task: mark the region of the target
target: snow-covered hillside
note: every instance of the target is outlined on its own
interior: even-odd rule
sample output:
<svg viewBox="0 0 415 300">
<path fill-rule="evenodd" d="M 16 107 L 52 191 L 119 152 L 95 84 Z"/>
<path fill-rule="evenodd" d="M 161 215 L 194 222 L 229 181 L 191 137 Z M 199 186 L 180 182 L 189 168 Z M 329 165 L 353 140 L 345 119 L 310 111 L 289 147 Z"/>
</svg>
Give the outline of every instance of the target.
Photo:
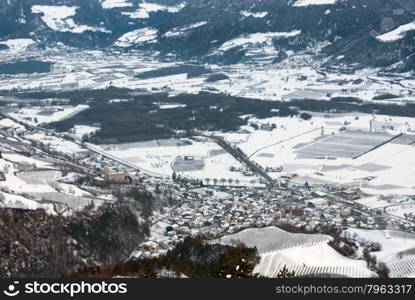
<svg viewBox="0 0 415 300">
<path fill-rule="evenodd" d="M 358 278 L 367 277 L 372 277 L 373 273 L 367 269 L 365 261 L 358 261 L 345 257 L 338 253 L 327 244 L 332 239 L 328 236 L 323 235 L 301 234 L 292 234 L 275 227 L 269 227 L 260 229 L 248 229 L 236 234 L 224 237 L 219 241 L 223 244 L 232 244 L 240 241 L 249 247 L 257 247 L 258 251 L 261 256 L 261 261 L 256 267 L 254 271 L 266 277 L 276 277 L 278 273 L 282 268 L 287 267 L 289 271 L 294 271 L 297 276 L 315 275 L 326 276 L 331 276 L 354 277 Z"/>
<path fill-rule="evenodd" d="M 76 144 L 54 136 L 49 136 L 41 131 L 35 133 L 9 118 L 1 118 L 0 123 L 0 207 L 15 208 L 30 210 L 43 209 L 49 214 L 54 215 L 58 214 L 69 215 L 93 203 L 98 207 L 107 201 L 111 201 L 112 195 L 94 195 L 78 186 L 75 181 L 82 174 L 76 173 L 80 168 L 67 160 L 67 156 L 76 156 L 84 150 Z M 74 170 L 71 172 L 63 171 L 65 166 Z M 58 158 L 50 153 L 59 154 Z"/>
<path fill-rule="evenodd" d="M 76 14 L 79 7 L 73 6 L 56 6 L 36 5 L 31 7 L 32 13 L 38 14 L 42 14 L 42 19 L 50 29 L 61 32 L 83 33 L 86 31 L 97 31 L 109 33 L 109 31 L 104 28 L 100 27 L 94 27 L 83 25 L 76 24 L 73 18 Z"/>
<path fill-rule="evenodd" d="M 21 5 L 15 0 L 11 0 L 4 4 L 0 4 L 1 25 L 0 30 L 0 42 L 9 39 L 27 39 L 37 36 L 36 41 L 42 46 L 55 45 L 59 43 L 80 48 L 95 47 L 117 47 L 131 49 L 149 49 L 163 57 L 175 57 L 179 59 L 198 59 L 206 62 L 226 64 L 255 61 L 263 64 L 276 63 L 284 61 L 292 65 L 299 63 L 291 60 L 292 54 L 306 53 L 316 60 L 331 66 L 348 65 L 367 67 L 382 67 L 397 71 L 408 71 L 414 68 L 413 48 L 412 44 L 414 32 L 412 11 L 415 11 L 415 4 L 404 0 L 378 0 L 347 1 L 333 0 L 268 0 L 264 1 L 248 0 L 229 3 L 221 0 L 202 1 L 160 0 L 92 0 L 86 1 L 64 0 L 57 2 L 50 0 L 30 0 Z M 126 38 L 135 40 L 138 42 L 126 42 Z M 150 27 L 154 31 L 150 33 L 146 32 Z"/>
</svg>

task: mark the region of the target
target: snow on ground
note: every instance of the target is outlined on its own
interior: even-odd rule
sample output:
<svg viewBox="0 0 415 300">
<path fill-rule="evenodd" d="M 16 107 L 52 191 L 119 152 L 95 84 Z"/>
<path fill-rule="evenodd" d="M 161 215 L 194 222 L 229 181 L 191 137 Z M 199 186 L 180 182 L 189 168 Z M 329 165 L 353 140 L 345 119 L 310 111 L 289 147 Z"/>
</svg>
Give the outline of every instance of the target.
<svg viewBox="0 0 415 300">
<path fill-rule="evenodd" d="M 145 27 L 147 28 L 138 29 L 127 33 L 123 35 L 116 41 L 114 45 L 118 47 L 128 47 L 139 44 L 148 43 L 154 43 L 158 40 L 157 39 L 158 30 L 150 27 Z"/>
<path fill-rule="evenodd" d="M 365 261 L 359 261 L 348 258 L 341 255 L 327 244 L 332 238 L 326 235 L 310 234 L 297 234 L 289 233 L 275 227 L 270 227 L 259 229 L 248 229 L 236 234 L 223 237 L 220 241 L 223 244 L 232 244 L 239 241 L 243 242 L 247 247 L 257 247 L 261 260 L 253 271 L 267 277 L 276 277 L 280 269 L 285 266 L 291 271 L 295 271 L 297 276 L 314 275 L 335 275 L 349 277 L 372 277 L 371 272 L 367 269 Z"/>
<path fill-rule="evenodd" d="M 228 184 L 229 178 L 236 186 L 236 180 L 239 180 L 239 185 L 261 185 L 255 176 L 243 176 L 239 173 L 230 171 L 232 166 L 241 168 L 240 163 L 234 159 L 231 155 L 225 152 L 215 143 L 210 141 L 198 142 L 192 141 L 191 144 L 182 144 L 178 146 L 179 140 L 161 140 L 159 141 L 154 141 L 126 144 L 100 146 L 100 148 L 111 155 L 120 158 L 146 170 L 169 177 L 173 175 L 173 169 L 176 159 L 183 159 L 186 157 L 192 157 L 188 160 L 179 162 L 180 165 L 187 165 L 180 168 L 176 173 L 184 177 L 205 181 L 208 179 L 209 183 L 213 184 L 213 179 L 217 179 L 219 184 Z M 224 180 L 227 182 L 220 182 Z"/>
<path fill-rule="evenodd" d="M 167 109 L 184 108 L 188 105 L 185 104 L 175 103 L 153 103 L 153 104 L 158 106 L 160 110 L 161 109 L 163 110 Z"/>
<path fill-rule="evenodd" d="M 150 3 L 144 2 L 139 4 L 139 8 L 135 11 L 133 12 L 124 12 L 121 14 L 127 15 L 131 18 L 136 19 L 144 19 L 149 18 L 150 14 L 150 13 L 162 11 L 173 13 L 179 12 L 185 5 L 184 3 L 180 4 L 176 6 L 167 6 L 154 3 Z"/>
<path fill-rule="evenodd" d="M 50 29 L 61 32 L 67 32 L 78 33 L 80 34 L 86 31 L 92 31 L 109 32 L 105 29 L 100 27 L 94 27 L 83 25 L 76 24 L 72 17 L 76 15 L 76 11 L 80 8 L 76 6 L 58 6 L 38 5 L 34 5 L 31 9 L 32 13 L 38 14 L 42 14 L 42 19 Z"/>
<path fill-rule="evenodd" d="M 85 135 L 90 136 L 94 134 L 101 129 L 98 127 L 83 125 L 76 125 L 69 131 L 76 139 L 81 140 Z"/>
<path fill-rule="evenodd" d="M 292 5 L 298 7 L 304 6 L 317 5 L 329 5 L 334 4 L 338 1 L 336 0 L 298 0 Z"/>
<path fill-rule="evenodd" d="M 46 108 L 42 107 L 23 108 L 16 113 L 10 113 L 10 116 L 23 121 L 31 125 L 35 126 L 39 124 L 55 122 L 64 120 L 70 118 L 83 111 L 90 108 L 88 105 L 79 105 L 75 106 L 50 106 Z"/>
<path fill-rule="evenodd" d="M 406 33 L 406 32 L 415 30 L 415 22 L 412 22 L 407 24 L 399 26 L 399 27 L 391 31 L 376 37 L 379 41 L 386 42 L 394 42 L 401 39 L 405 37 Z"/>
<path fill-rule="evenodd" d="M 48 164 L 40 160 L 31 157 L 27 157 L 17 154 L 3 153 L 4 159 L 0 159 L 0 171 L 4 173 L 6 181 L 0 181 L 0 207 L 7 207 L 27 209 L 32 209 L 43 208 L 48 213 L 54 214 L 58 212 L 68 215 L 74 211 L 81 210 L 92 202 L 98 207 L 106 201 L 113 201 L 112 197 L 95 197 L 90 193 L 81 189 L 75 185 L 59 182 L 67 179 L 74 174 L 65 175 Z"/>
<path fill-rule="evenodd" d="M 101 4 L 104 9 L 109 9 L 123 7 L 129 7 L 133 6 L 132 3 L 128 2 L 128 0 L 101 0 Z"/>
<path fill-rule="evenodd" d="M 164 34 L 165 37 L 174 37 L 181 36 L 187 33 L 189 30 L 199 28 L 209 23 L 204 21 L 202 22 L 194 23 L 186 26 L 178 27 L 175 28 L 169 31 Z"/>
<path fill-rule="evenodd" d="M 267 16 L 268 14 L 268 12 L 254 12 L 256 13 L 252 12 L 246 11 L 241 11 L 240 14 L 246 17 L 263 18 Z"/>
<path fill-rule="evenodd" d="M 0 45 L 6 45 L 9 49 L 7 50 L 13 53 L 17 53 L 21 52 L 25 50 L 30 46 L 36 44 L 36 43 L 34 40 L 30 39 L 7 39 L 9 40 L 1 41 L 0 40 Z"/>
<path fill-rule="evenodd" d="M 37 132 L 39 133 L 29 134 L 25 136 L 28 140 L 31 140 L 37 142 L 41 142 L 48 147 L 55 151 L 62 153 L 73 155 L 73 154 L 85 151 L 85 150 L 75 143 L 55 136 L 44 134 L 46 133 Z"/>
<path fill-rule="evenodd" d="M 369 123 L 372 117 L 364 114 L 325 114 L 311 113 L 314 117 L 308 121 L 297 118 L 283 118 L 277 117 L 260 120 L 252 118 L 248 121 L 258 125 L 275 126 L 274 130 L 255 130 L 250 126 L 245 126 L 241 128 L 251 133 L 216 133 L 225 137 L 228 142 L 236 144 L 253 160 L 265 168 L 274 168 L 283 167 L 283 171 L 269 174 L 276 179 L 283 175 L 296 174 L 313 178 L 318 182 L 351 185 L 356 187 L 360 186 L 364 192 L 377 195 L 386 194 L 412 195 L 415 191 L 415 186 L 411 179 L 415 173 L 415 162 L 411 159 L 415 154 L 415 146 L 411 144 L 415 139 L 415 135 L 407 129 L 415 128 L 415 119 L 409 118 L 378 116 L 379 123 L 375 129 L 380 131 L 372 136 L 369 132 Z M 397 136 L 402 132 L 406 133 L 403 137 L 373 150 L 361 157 L 353 158 L 358 154 L 369 150 L 382 142 Z M 395 131 L 386 131 L 381 128 L 390 124 L 395 126 Z M 312 149 L 316 149 L 316 155 L 305 155 Z M 332 153 L 333 159 L 328 159 L 325 153 Z M 344 133 L 339 131 L 343 127 L 350 130 Z M 350 156 L 344 148 L 350 148 Z"/>
<path fill-rule="evenodd" d="M 301 184 L 302 178 L 312 184 L 329 183 L 361 188 L 364 192 L 373 195 L 412 195 L 415 191 L 415 186 L 412 181 L 415 170 L 415 162 L 410 158 L 415 156 L 415 135 L 409 130 L 415 127 L 415 119 L 411 118 L 378 116 L 378 123 L 374 127 L 376 133 L 369 133 L 369 126 L 372 116 L 365 114 L 323 114 L 313 113 L 313 118 L 307 121 L 296 117 L 276 117 L 265 119 L 250 118 L 248 123 L 256 124 L 260 129 L 256 130 L 249 125 L 241 126 L 241 131 L 230 133 L 217 132 L 214 134 L 222 136 L 230 143 L 236 145 L 253 160 L 269 171 L 270 176 L 277 179 L 283 176 L 296 174 L 292 184 Z M 178 139 L 169 141 L 161 141 L 102 146 L 100 148 L 112 155 L 155 173 L 171 176 L 176 158 L 190 156 L 195 162 L 184 162 L 190 167 L 176 172 L 184 176 L 213 183 L 212 179 L 231 181 L 234 185 L 237 181 L 242 185 L 259 184 L 258 179 L 254 177 L 230 155 L 212 141 L 193 141 L 188 145 L 177 145 Z M 395 202 L 381 201 L 375 196 L 360 201 L 369 209 L 387 207 Z M 181 104 L 172 104 L 166 107 L 159 103 L 161 109 L 179 109 Z M 394 130 L 383 129 L 393 124 Z M 269 129 L 261 130 L 262 125 Z"/>
<path fill-rule="evenodd" d="M 20 131 L 24 129 L 24 126 L 21 125 L 7 118 L 0 120 L 0 127 L 7 128 L 12 128 L 17 131 Z"/>
<path fill-rule="evenodd" d="M 92 197 L 92 194 L 79 188 L 79 187 L 69 184 L 62 183 L 58 183 L 56 187 L 56 188 L 59 192 L 64 194 L 71 195 L 79 197 Z"/>
<path fill-rule="evenodd" d="M 307 58 L 307 54 L 296 54 L 287 52 L 288 58 L 277 64 L 272 64 L 276 54 L 276 49 L 266 43 L 248 47 L 247 55 L 252 55 L 252 63 L 223 66 L 212 65 L 208 66 L 216 72 L 225 74 L 230 79 L 216 82 L 207 82 L 208 74 L 203 75 L 189 79 L 185 76 L 174 76 L 142 79 L 134 76 L 138 73 L 178 65 L 170 62 L 160 62 L 156 52 L 141 52 L 132 54 L 122 54 L 112 55 L 96 51 L 73 52 L 62 54 L 55 54 L 51 60 L 54 64 L 54 68 L 50 73 L 30 75 L 24 77 L 18 76 L 3 79 L 0 83 L 0 90 L 7 90 L 17 89 L 22 91 L 31 90 L 37 90 L 88 89 L 102 89 L 111 85 L 119 88 L 142 89 L 149 92 L 160 91 L 175 95 L 182 93 L 196 94 L 202 91 L 209 90 L 240 97 L 278 101 L 286 101 L 302 99 L 329 100 L 333 97 L 356 97 L 368 102 L 372 102 L 374 97 L 390 93 L 398 96 L 397 98 L 380 101 L 376 99 L 376 103 L 410 103 L 414 102 L 412 95 L 415 91 L 415 85 L 409 74 L 393 74 L 394 78 L 381 76 L 378 69 L 369 69 L 359 70 L 352 74 L 343 74 L 339 72 L 326 70 L 320 67 L 320 63 Z M 142 31 L 128 33 L 116 43 L 121 47 L 128 47 L 136 43 L 155 42 L 158 35 L 154 29 L 147 28 Z M 119 66 L 114 70 L 113 65 Z M 264 64 L 264 60 L 270 63 Z"/>
<path fill-rule="evenodd" d="M 12 192 L 21 194 L 24 193 L 31 193 L 52 192 L 56 192 L 53 188 L 49 186 L 45 179 L 37 178 L 40 179 L 32 182 L 34 183 L 29 183 L 24 180 L 17 175 L 16 171 L 14 164 L 5 163 L 3 169 L 6 178 L 6 182 L 0 182 L 0 188 L 7 191 L 12 191 Z M 16 154 L 5 154 L 4 157 L 16 163 L 24 163 L 33 165 L 39 168 L 40 167 L 44 168 L 51 167 L 47 164 L 37 160 L 26 157 Z"/>
<path fill-rule="evenodd" d="M 414 268 L 407 268 L 408 264 L 412 266 L 415 258 L 415 234 L 401 231 L 383 230 L 384 231 L 376 230 L 372 230 L 352 229 L 352 228 L 342 232 L 343 235 L 364 245 L 372 242 L 381 244 L 382 249 L 378 252 L 371 252 L 372 255 L 376 256 L 377 260 L 386 264 L 389 268 L 391 273 L 391 277 L 407 277 L 415 275 Z"/>
<path fill-rule="evenodd" d="M 226 42 L 217 50 L 222 51 L 226 51 L 232 48 L 243 46 L 245 47 L 251 45 L 260 45 L 265 44 L 272 47 L 271 43 L 273 38 L 286 38 L 295 36 L 300 34 L 302 30 L 295 30 L 290 32 L 279 32 L 257 33 L 251 34 L 233 39 Z"/>
<path fill-rule="evenodd" d="M 400 204 L 388 207 L 386 210 L 387 213 L 391 215 L 399 217 L 404 219 L 405 217 L 410 215 L 415 216 L 415 203 L 410 203 L 406 204 Z"/>
<path fill-rule="evenodd" d="M 30 157 L 29 157 L 14 153 L 5 153 L 1 156 L 9 161 L 16 163 L 22 163 L 35 166 L 38 168 L 51 168 L 51 164 L 47 162 L 37 159 Z"/>
<path fill-rule="evenodd" d="M 0 207 L 14 208 L 19 209 L 23 209 L 32 210 L 43 209 L 49 214 L 56 214 L 53 204 L 42 204 L 33 200 L 27 199 L 21 196 L 7 193 L 4 192 L 0 192 Z M 2 199 L 2 195 L 4 198 L 3 202 Z"/>
</svg>

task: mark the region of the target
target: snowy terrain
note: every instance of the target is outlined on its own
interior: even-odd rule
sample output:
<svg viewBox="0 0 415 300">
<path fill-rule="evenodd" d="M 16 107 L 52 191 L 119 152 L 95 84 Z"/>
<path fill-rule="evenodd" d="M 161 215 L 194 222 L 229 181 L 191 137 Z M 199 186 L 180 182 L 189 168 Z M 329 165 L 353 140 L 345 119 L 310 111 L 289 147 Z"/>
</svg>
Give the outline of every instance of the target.
<svg viewBox="0 0 415 300">
<path fill-rule="evenodd" d="M 270 227 L 259 229 L 248 229 L 233 235 L 223 237 L 220 241 L 223 244 L 232 244 L 239 241 L 250 247 L 256 247 L 262 259 L 253 271 L 267 277 L 276 277 L 279 271 L 285 266 L 291 271 L 295 271 L 296 276 L 317 275 L 329 275 L 360 278 L 373 276 L 372 272 L 367 269 L 365 261 L 358 261 L 342 256 L 327 244 L 332 239 L 328 236 L 323 235 L 301 234 L 292 234 L 275 227 Z"/>
<path fill-rule="evenodd" d="M 260 186 L 258 179 L 253 176 L 243 176 L 239 173 L 229 171 L 231 167 L 242 167 L 240 163 L 229 154 L 223 151 L 216 143 L 209 141 L 191 141 L 191 144 L 185 144 L 178 146 L 179 140 L 163 140 L 138 143 L 114 145 L 100 146 L 102 150 L 109 154 L 134 164 L 139 167 L 161 175 L 162 176 L 171 177 L 173 173 L 173 166 L 176 160 L 188 156 L 193 157 L 196 162 L 188 161 L 188 168 L 181 171 L 177 171 L 178 175 L 191 179 L 203 180 L 206 184 L 207 178 L 213 185 L 213 179 L 217 179 L 219 184 L 221 184 L 221 179 L 226 179 L 226 184 L 228 184 L 228 179 L 232 179 L 234 185 L 255 185 Z M 203 161 L 203 168 L 199 169 L 194 166 L 199 161 Z"/>
<path fill-rule="evenodd" d="M 391 273 L 390 276 L 398 278 L 407 277 L 415 277 L 415 270 L 411 267 L 415 258 L 414 254 L 415 244 L 415 235 L 411 233 L 387 230 L 383 231 L 370 231 L 358 229 L 349 229 L 342 234 L 347 237 L 357 241 L 363 244 L 367 244 L 369 242 L 376 242 L 381 244 L 381 251 L 377 252 L 372 252 L 371 254 L 376 256 L 377 260 L 386 264 L 389 268 Z"/>
<path fill-rule="evenodd" d="M 96 196 L 72 183 L 80 174 L 72 172 L 62 171 L 61 166 L 72 167 L 73 164 L 65 162 L 64 156 L 74 157 L 84 151 L 79 145 L 56 136 L 39 131 L 38 133 L 29 132 L 24 127 L 9 119 L 0 119 L 0 158 L 0 207 L 7 207 L 34 210 L 41 208 L 50 214 L 59 214 L 68 215 L 93 203 L 98 207 L 106 201 L 112 201 L 111 195 L 102 196 Z M 56 156 L 52 157 L 41 149 L 54 152 Z M 60 154 L 63 160 L 57 158 Z M 37 145 L 41 145 L 38 149 Z"/>
<path fill-rule="evenodd" d="M 268 14 L 268 12 L 257 12 L 255 13 L 247 11 L 241 11 L 240 14 L 246 17 L 263 18 L 267 16 Z"/>
<path fill-rule="evenodd" d="M 295 6 L 299 7 L 303 6 L 318 5 L 327 5 L 334 4 L 339 0 L 298 0 L 292 5 Z"/>
<path fill-rule="evenodd" d="M 115 46 L 120 47 L 128 47 L 137 44 L 148 43 L 152 43 L 156 42 L 157 35 L 159 31 L 150 27 L 147 27 L 129 32 L 120 37 L 115 44 Z"/>
<path fill-rule="evenodd" d="M 379 124 L 377 128 L 379 137 L 387 140 L 403 132 L 406 135 L 355 159 L 353 153 L 358 154 L 375 146 L 378 142 L 374 140 L 372 145 L 368 140 L 368 136 L 363 136 L 362 144 L 358 146 L 359 131 L 368 132 L 371 116 L 362 114 L 320 114 L 311 113 L 315 116 L 309 122 L 298 118 L 283 118 L 277 117 L 260 120 L 251 117 L 249 123 L 276 125 L 276 130 L 254 130 L 249 126 L 241 127 L 251 133 L 216 133 L 224 136 L 229 142 L 235 143 L 249 156 L 263 167 L 275 168 L 282 166 L 284 171 L 277 173 L 270 173 L 273 177 L 278 178 L 285 175 L 294 174 L 308 178 L 309 182 L 323 183 L 322 182 L 361 187 L 363 191 L 374 195 L 392 194 L 410 195 L 414 193 L 415 187 L 412 182 L 412 175 L 415 171 L 415 164 L 411 163 L 411 158 L 415 153 L 415 147 L 409 143 L 415 140 L 415 135 L 408 128 L 415 128 L 415 119 L 383 116 L 378 116 Z M 381 126 L 393 123 L 396 127 L 395 131 L 385 132 Z M 351 130 L 345 133 L 339 132 L 342 127 Z M 321 154 L 308 155 L 314 149 Z M 332 153 L 333 159 L 328 159 L 327 153 Z M 356 143 L 356 146 L 346 146 L 351 142 Z M 351 148 L 345 152 L 346 147 Z"/>
<path fill-rule="evenodd" d="M 56 6 L 38 5 L 34 5 L 31 9 L 33 13 L 42 14 L 42 19 L 46 24 L 50 28 L 56 31 L 77 33 L 80 34 L 86 31 L 93 31 L 108 32 L 105 28 L 97 27 L 93 27 L 85 25 L 77 25 L 72 17 L 76 15 L 76 11 L 80 8 L 75 6 Z"/>
<path fill-rule="evenodd" d="M 164 37 L 175 37 L 180 36 L 186 34 L 186 32 L 192 29 L 194 29 L 205 25 L 209 23 L 207 22 L 200 22 L 192 24 L 186 26 L 180 27 L 175 28 L 165 33 Z"/>
<path fill-rule="evenodd" d="M 47 90 L 80 89 L 84 88 L 99 89 L 113 86 L 122 88 L 141 89 L 151 92 L 158 91 L 164 91 L 174 95 L 182 93 L 192 94 L 207 90 L 212 90 L 234 96 L 257 99 L 284 101 L 299 99 L 329 100 L 334 97 L 356 97 L 366 102 L 389 103 L 410 103 L 414 101 L 411 96 L 415 91 L 415 85 L 410 73 L 395 74 L 387 76 L 380 75 L 378 69 L 366 69 L 357 71 L 353 74 L 343 74 L 339 72 L 326 70 L 319 67 L 319 63 L 308 59 L 306 55 L 293 55 L 289 58 L 297 63 L 294 69 L 290 63 L 285 62 L 275 65 L 236 64 L 227 66 L 206 65 L 215 72 L 225 74 L 230 79 L 214 82 L 207 82 L 208 74 L 190 78 L 186 74 L 142 79 L 134 76 L 139 73 L 170 67 L 181 64 L 170 62 L 162 62 L 157 59 L 157 53 L 149 52 L 139 52 L 134 55 L 120 53 L 112 55 L 98 51 L 85 51 L 81 53 L 76 51 L 63 55 L 62 51 L 52 56 L 44 59 L 54 64 L 53 69 L 50 73 L 28 75 L 23 78 L 19 75 L 5 78 L 0 81 L 0 89 L 5 91 L 14 89 L 21 90 Z M 130 32 L 120 38 L 116 43 L 118 47 L 129 47 L 135 44 L 154 43 L 158 35 L 157 30 L 148 27 Z M 260 34 L 261 40 L 265 40 L 265 46 L 259 45 L 260 52 L 271 50 L 264 57 L 267 61 L 275 58 L 275 49 L 267 46 L 268 40 L 265 34 Z M 381 96 L 388 93 L 397 97 L 383 100 L 373 100 L 377 96 Z M 252 46 L 248 52 L 254 54 L 256 47 Z M 9 55 L 5 55 L 2 59 L 7 60 Z M 232 42 L 227 45 L 231 48 Z"/>
<path fill-rule="evenodd" d="M 46 109 L 42 107 L 38 107 L 24 108 L 15 113 L 11 113 L 10 115 L 15 118 L 26 122 L 30 124 L 35 126 L 44 123 L 49 123 L 53 122 L 60 121 L 70 118 L 83 111 L 90 108 L 88 105 L 80 105 L 76 106 L 63 106 L 49 107 Z"/>
<path fill-rule="evenodd" d="M 102 3 L 101 4 L 104 9 L 109 9 L 123 7 L 129 7 L 133 6 L 132 3 L 128 2 L 128 0 L 101 0 Z"/>
<path fill-rule="evenodd" d="M 169 6 L 161 5 L 154 3 L 148 3 L 144 2 L 139 4 L 139 8 L 136 11 L 132 12 L 123 12 L 124 15 L 128 15 L 130 18 L 135 19 L 146 19 L 150 17 L 150 13 L 152 13 L 162 11 L 173 13 L 175 13 L 179 11 L 183 8 L 185 4 L 181 4 L 176 6 Z"/>
<path fill-rule="evenodd" d="M 271 42 L 273 38 L 283 38 L 292 37 L 300 34 L 302 32 L 299 30 L 295 30 L 290 32 L 279 32 L 257 33 L 251 34 L 246 36 L 242 36 L 226 42 L 217 50 L 222 51 L 226 51 L 232 48 L 237 47 L 244 46 L 244 47 L 252 45 L 264 45 L 271 46 Z"/>
<path fill-rule="evenodd" d="M 10 49 L 6 49 L 9 51 L 13 53 L 17 53 L 25 51 L 29 47 L 37 43 L 34 40 L 30 39 L 7 39 L 9 40 L 1 41 L 0 40 L 0 45 L 5 45 Z"/>
<path fill-rule="evenodd" d="M 376 37 L 379 40 L 383 42 L 394 42 L 399 40 L 405 37 L 406 32 L 415 30 L 415 22 L 412 22 L 407 24 L 399 26 L 399 27 L 391 31 Z"/>
</svg>

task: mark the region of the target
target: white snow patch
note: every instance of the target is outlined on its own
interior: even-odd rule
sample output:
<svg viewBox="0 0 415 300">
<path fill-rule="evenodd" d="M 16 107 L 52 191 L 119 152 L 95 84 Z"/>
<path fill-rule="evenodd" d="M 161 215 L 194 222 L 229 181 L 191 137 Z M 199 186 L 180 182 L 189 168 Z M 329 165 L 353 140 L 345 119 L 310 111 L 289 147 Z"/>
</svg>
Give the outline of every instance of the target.
<svg viewBox="0 0 415 300">
<path fill-rule="evenodd" d="M 329 5 L 334 4 L 338 1 L 336 0 L 299 0 L 293 4 L 294 7 L 298 7 L 316 5 Z"/>
<path fill-rule="evenodd" d="M 204 21 L 202 22 L 200 22 L 185 26 L 181 27 L 177 27 L 165 33 L 164 37 L 172 37 L 179 36 L 184 34 L 188 31 L 192 29 L 198 28 L 207 24 L 209 23 Z"/>
<path fill-rule="evenodd" d="M 137 11 L 133 12 L 124 12 L 121 14 L 127 15 L 131 18 L 136 19 L 144 19 L 149 18 L 150 14 L 150 13 L 154 12 L 163 11 L 171 13 L 177 13 L 186 5 L 183 3 L 176 6 L 167 6 L 154 3 L 148 3 L 144 2 L 139 4 L 139 8 Z"/>
<path fill-rule="evenodd" d="M 32 13 L 39 14 L 43 14 L 42 19 L 50 29 L 61 32 L 82 33 L 86 31 L 91 31 L 110 32 L 104 28 L 98 27 L 93 27 L 85 25 L 77 25 L 72 17 L 76 15 L 76 11 L 80 8 L 77 6 L 57 6 L 39 5 L 35 5 L 31 7 Z"/>
<path fill-rule="evenodd" d="M 7 193 L 3 192 L 0 192 L 0 195 L 4 195 L 3 196 L 5 200 L 1 201 L 0 202 L 0 207 L 12 208 L 19 209 L 23 209 L 32 210 L 43 209 L 47 212 L 46 213 L 54 215 L 56 213 L 54 209 L 53 204 L 41 204 L 35 201 L 28 199 L 25 198 L 21 196 Z"/>
<path fill-rule="evenodd" d="M 85 135 L 89 135 L 89 136 L 94 134 L 101 129 L 98 127 L 89 126 L 85 125 L 75 125 L 70 131 L 70 133 L 74 135 L 78 140 L 82 140 L 83 136 Z"/>
<path fill-rule="evenodd" d="M 232 48 L 240 46 L 256 45 L 265 44 L 271 46 L 272 38 L 286 38 L 296 36 L 300 34 L 302 30 L 296 30 L 289 32 L 279 32 L 257 33 L 251 34 L 239 37 L 228 41 L 223 44 L 219 49 L 221 51 L 226 51 Z"/>
<path fill-rule="evenodd" d="M 415 22 L 411 22 L 411 23 L 399 26 L 399 27 L 394 30 L 376 37 L 379 41 L 386 42 L 394 42 L 401 39 L 405 37 L 406 32 L 415 30 Z"/>
<path fill-rule="evenodd" d="M 41 107 L 24 108 L 15 113 L 10 113 L 10 116 L 23 121 L 31 125 L 35 126 L 39 124 L 55 122 L 64 120 L 70 118 L 83 111 L 90 108 L 88 105 L 78 105 L 76 106 L 64 106 L 50 107 L 48 111 Z"/>
<path fill-rule="evenodd" d="M 101 4 L 104 9 L 109 9 L 123 7 L 129 7 L 133 6 L 131 2 L 130 4 L 127 0 L 101 0 Z"/>
<path fill-rule="evenodd" d="M 268 14 L 268 12 L 255 12 L 257 13 L 246 11 L 241 11 L 240 14 L 246 17 L 263 18 L 267 16 Z"/>
<path fill-rule="evenodd" d="M 147 28 L 138 29 L 127 33 L 123 35 L 115 42 L 115 46 L 120 47 L 128 47 L 137 44 L 149 43 L 153 43 L 156 42 L 158 31 L 159 30 L 149 27 L 145 27 Z"/>
<path fill-rule="evenodd" d="M 257 229 L 248 229 L 233 235 L 223 237 L 220 241 L 223 244 L 228 245 L 240 241 L 249 247 L 256 247 L 261 258 L 259 263 L 253 271 L 267 277 L 275 277 L 285 265 L 291 271 L 295 271 L 296 276 L 313 275 L 326 275 L 330 274 L 351 277 L 371 277 L 371 272 L 367 269 L 364 261 L 357 261 L 341 255 L 327 244 L 332 238 L 326 235 L 312 234 L 297 234 L 289 233 L 275 227 Z"/>
<path fill-rule="evenodd" d="M 21 125 L 7 118 L 0 120 L 0 129 L 1 127 L 8 128 L 12 128 L 16 130 L 20 130 L 25 128 Z"/>
<path fill-rule="evenodd" d="M 0 44 L 6 45 L 9 49 L 8 50 L 15 53 L 21 52 L 25 50 L 30 46 L 36 43 L 36 42 L 31 39 L 11 39 L 4 41 L 0 41 Z"/>
</svg>

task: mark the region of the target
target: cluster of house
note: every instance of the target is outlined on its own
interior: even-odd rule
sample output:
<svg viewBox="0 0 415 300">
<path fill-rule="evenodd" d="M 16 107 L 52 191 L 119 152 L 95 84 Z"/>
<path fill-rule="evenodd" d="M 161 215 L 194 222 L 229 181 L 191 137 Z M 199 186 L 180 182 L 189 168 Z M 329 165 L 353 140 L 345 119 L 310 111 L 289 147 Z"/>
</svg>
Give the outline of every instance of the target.
<svg viewBox="0 0 415 300">
<path fill-rule="evenodd" d="M 142 175 L 140 176 L 120 164 L 100 155 L 83 153 L 79 153 L 79 161 L 97 173 L 96 180 L 114 184 L 136 185 L 139 180 L 150 190 L 173 195 L 178 205 L 173 206 L 167 206 L 156 211 L 152 217 L 153 225 L 151 237 L 136 250 L 141 255 L 159 255 L 171 248 L 179 241 L 190 235 L 202 234 L 214 238 L 234 233 L 247 228 L 284 224 L 290 224 L 306 231 L 317 231 L 335 227 L 339 230 L 345 227 L 352 227 L 368 229 L 400 229 L 408 231 L 414 231 L 414 223 L 409 219 L 394 217 L 387 212 L 385 208 L 400 202 L 395 198 L 377 197 L 365 195 L 357 188 L 346 188 L 342 186 L 320 185 L 303 185 L 278 187 L 273 190 L 261 190 L 250 187 L 200 187 L 199 183 L 176 182 L 170 179 L 159 179 Z"/>
<path fill-rule="evenodd" d="M 377 197 L 367 197 L 358 189 L 345 189 L 341 187 L 321 186 L 317 189 L 306 187 L 299 187 L 295 189 L 280 189 L 272 191 L 260 191 L 249 188 L 227 188 L 221 187 L 221 192 L 213 188 L 197 188 L 192 190 L 191 199 L 174 208 L 165 208 L 154 216 L 154 224 L 151 237 L 138 247 L 135 253 L 136 256 L 158 256 L 173 248 L 175 244 L 188 236 L 202 234 L 211 238 L 216 238 L 237 232 L 247 228 L 289 224 L 305 231 L 312 231 L 323 232 L 329 228 L 336 228 L 339 232 L 345 228 L 380 229 L 388 228 L 415 231 L 414 225 L 398 219 L 390 218 L 382 208 L 386 204 L 390 205 L 391 200 L 381 199 Z"/>
</svg>

